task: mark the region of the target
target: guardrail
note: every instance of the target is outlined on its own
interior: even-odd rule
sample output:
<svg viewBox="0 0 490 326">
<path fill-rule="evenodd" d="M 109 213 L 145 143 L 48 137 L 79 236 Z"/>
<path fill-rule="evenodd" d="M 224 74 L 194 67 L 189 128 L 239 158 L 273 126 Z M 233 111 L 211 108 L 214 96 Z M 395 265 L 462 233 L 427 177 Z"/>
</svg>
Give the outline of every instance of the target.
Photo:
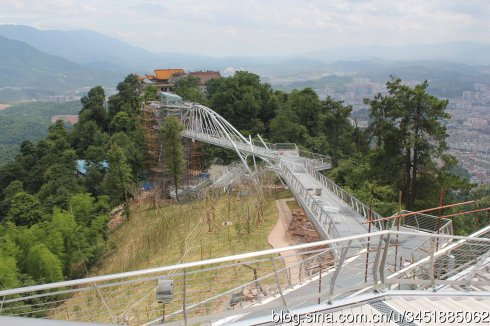
<svg viewBox="0 0 490 326">
<path fill-rule="evenodd" d="M 286 164 L 280 161 L 279 167 L 281 174 L 291 189 L 297 200 L 310 218 L 314 219 L 317 229 L 328 239 L 340 238 L 340 234 L 336 227 L 335 222 L 314 196 L 304 187 L 294 175 L 290 167 Z"/>
<path fill-rule="evenodd" d="M 366 221 L 373 220 L 381 219 L 383 217 L 374 211 L 370 208 L 327 177 L 315 170 L 307 164 L 306 167 L 306 171 L 323 185 L 340 198 L 353 209 L 361 215 Z M 385 229 L 381 221 L 375 222 L 374 227 L 380 230 Z"/>
<path fill-rule="evenodd" d="M 490 225 L 483 229 L 474 233 L 468 237 L 461 237 L 441 235 L 433 235 L 425 240 L 424 244 L 429 243 L 430 245 L 426 251 L 427 255 L 421 255 L 412 257 L 413 264 L 409 265 L 387 278 L 386 285 L 391 288 L 406 289 L 410 290 L 431 289 L 434 291 L 447 287 L 452 287 L 456 290 L 471 291 L 477 291 L 490 285 L 490 280 L 486 277 L 478 278 L 478 272 L 483 269 L 487 271 L 490 267 Z"/>
<path fill-rule="evenodd" d="M 182 324 L 193 324 L 222 320 L 233 321 L 246 319 L 248 312 L 269 316 L 272 309 L 287 309 L 300 303 L 304 306 L 338 302 L 354 293 L 369 288 L 379 292 L 387 288 L 409 290 L 437 290 L 441 286 L 462 286 L 476 290 L 481 286 L 490 286 L 490 280 L 474 278 L 481 268 L 485 268 L 490 250 L 490 238 L 461 237 L 414 232 L 381 231 L 372 233 L 232 256 L 149 269 L 0 291 L 0 315 L 133 325 L 157 324 L 176 321 Z M 433 244 L 432 251 L 415 263 L 407 266 L 411 258 L 404 256 L 401 266 L 390 258 L 396 249 L 401 256 L 408 252 L 390 242 L 396 235 L 401 241 L 416 238 L 423 242 L 430 239 Z M 464 270 L 468 271 L 466 278 L 453 280 L 449 277 Z M 451 244 L 437 252 L 435 244 L 444 239 Z M 370 243 L 370 251 L 365 250 L 358 243 Z M 169 295 L 164 299 L 157 299 L 157 295 Z M 166 283 L 168 292 L 158 284 Z M 334 255 L 335 250 L 340 251 L 340 255 Z M 466 293 L 459 287 L 454 289 Z"/>
<path fill-rule="evenodd" d="M 298 149 L 295 143 L 281 143 L 277 144 L 257 141 L 258 140 L 252 140 L 251 144 L 247 144 L 240 139 L 232 139 L 217 137 L 211 132 L 197 131 L 187 129 L 183 131 L 183 136 L 205 141 L 213 144 L 231 149 L 234 149 L 260 156 L 270 158 L 276 160 L 280 159 L 289 160 L 295 157 L 301 158 L 313 168 L 328 168 L 331 164 L 331 160 L 329 156 L 314 153 Z"/>
<path fill-rule="evenodd" d="M 398 222 L 401 227 L 418 231 L 432 233 L 452 235 L 453 233 L 452 220 L 445 218 L 440 218 L 436 216 L 427 214 L 416 213 L 409 215 L 410 211 L 405 210 L 401 210 L 399 215 L 405 215 L 399 218 L 399 223 L 397 217 L 393 221 L 393 229 L 397 229 Z M 430 239 L 427 240 L 413 249 L 411 254 L 414 262 L 432 250 L 432 244 Z M 448 244 L 445 238 L 437 241 L 436 246 L 438 249 L 444 247 Z"/>
<path fill-rule="evenodd" d="M 247 172 L 242 162 L 238 161 L 234 161 L 234 162 L 227 166 L 227 171 L 214 181 L 213 186 L 214 187 L 221 188 L 225 188 L 227 187 L 238 179 Z"/>
<path fill-rule="evenodd" d="M 409 215 L 405 215 L 408 214 L 412 211 L 401 210 L 399 215 L 404 215 L 400 219 L 400 226 L 420 231 L 432 233 L 449 234 L 453 234 L 452 220 L 445 218 L 440 218 L 436 216 L 428 214 L 416 213 Z M 398 223 L 395 217 L 394 223 Z M 394 215 L 396 218 L 396 214 Z"/>
<path fill-rule="evenodd" d="M 300 149 L 299 152 L 299 156 L 305 158 L 312 160 L 317 161 L 328 164 L 331 164 L 331 158 L 327 155 L 326 155 L 315 153 Z"/>
</svg>

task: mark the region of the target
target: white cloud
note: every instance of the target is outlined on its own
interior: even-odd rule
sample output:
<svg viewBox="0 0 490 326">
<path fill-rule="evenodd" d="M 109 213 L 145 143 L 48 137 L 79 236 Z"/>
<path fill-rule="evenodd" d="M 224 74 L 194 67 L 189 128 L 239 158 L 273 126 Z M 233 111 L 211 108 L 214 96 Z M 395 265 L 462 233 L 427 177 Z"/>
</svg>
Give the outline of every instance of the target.
<svg viewBox="0 0 490 326">
<path fill-rule="evenodd" d="M 490 28 L 490 1 L 484 0 L 317 0 L 244 0 L 240 1 L 218 0 L 195 1 L 187 0 L 127 0 L 123 1 L 109 0 L 1 0 L 0 23 L 11 23 L 24 24 L 42 28 L 63 29 L 89 29 L 117 37 L 134 44 L 153 50 L 187 52 L 198 52 L 217 55 L 242 54 L 288 54 L 325 49 L 334 46 L 417 43 L 469 40 L 487 42 Z"/>
</svg>

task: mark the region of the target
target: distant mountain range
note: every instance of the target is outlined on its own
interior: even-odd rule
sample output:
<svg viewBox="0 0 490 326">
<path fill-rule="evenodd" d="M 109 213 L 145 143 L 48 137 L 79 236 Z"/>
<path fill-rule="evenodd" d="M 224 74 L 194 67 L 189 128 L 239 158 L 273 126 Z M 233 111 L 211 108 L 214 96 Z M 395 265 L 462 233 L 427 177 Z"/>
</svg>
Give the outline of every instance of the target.
<svg viewBox="0 0 490 326">
<path fill-rule="evenodd" d="M 324 51 L 305 53 L 302 56 L 320 59 L 326 61 L 347 60 L 351 61 L 377 59 L 405 61 L 443 61 L 461 63 L 472 65 L 490 65 L 490 44 L 466 41 L 460 42 L 451 42 L 427 44 L 414 44 L 399 46 L 382 46 L 378 45 L 359 47 L 344 47 L 334 48 Z"/>
<path fill-rule="evenodd" d="M 487 81 L 490 75 L 490 66 L 490 44 L 485 44 L 470 42 L 460 42 L 392 47 L 337 48 L 322 52 L 309 53 L 293 56 L 223 57 L 219 58 L 201 55 L 182 54 L 177 52 L 156 53 L 130 45 L 122 41 L 96 32 L 83 30 L 77 31 L 39 30 L 28 26 L 18 25 L 0 25 L 0 103 L 8 94 L 9 101 L 22 99 L 35 98 L 43 95 L 59 93 L 75 87 L 90 87 L 95 85 L 114 86 L 125 75 L 132 72 L 144 73 L 149 72 L 156 68 L 181 67 L 187 70 L 213 69 L 222 71 L 228 67 L 247 70 L 261 75 L 262 79 L 276 84 L 291 81 L 289 87 L 314 85 L 314 81 L 327 74 L 342 72 L 368 77 L 374 80 L 385 80 L 392 74 L 411 80 L 431 80 L 436 88 L 443 88 L 441 95 L 458 92 L 477 81 Z M 17 96 L 13 92 L 23 93 Z"/>
<path fill-rule="evenodd" d="M 144 71 L 150 71 L 157 67 L 161 68 L 178 66 L 187 69 L 223 69 L 229 66 L 260 70 L 283 71 L 294 67 L 305 68 L 320 66 L 337 61 L 370 61 L 375 59 L 397 61 L 442 61 L 462 63 L 470 65 L 490 65 L 490 44 L 471 42 L 454 42 L 430 44 L 416 44 L 400 46 L 335 47 L 325 51 L 293 54 L 285 56 L 233 56 L 213 57 L 202 55 L 183 54 L 173 50 L 166 52 L 152 52 L 126 43 L 120 40 L 96 32 L 84 30 L 73 31 L 41 30 L 21 25 L 0 25 L 0 35 L 24 42 L 48 54 L 59 56 L 79 64 L 97 69 L 121 72 Z"/>
<path fill-rule="evenodd" d="M 123 75 L 119 73 L 98 70 L 72 62 L 59 56 L 47 54 L 24 42 L 7 38 L 0 35 L 0 102 L 14 102 L 45 98 L 51 95 L 57 95 L 76 89 L 98 85 L 109 87 L 114 87 L 115 83 L 121 79 Z"/>
<path fill-rule="evenodd" d="M 118 78 L 117 74 L 104 72 L 86 67 L 72 62 L 59 56 L 49 55 L 21 41 L 13 40 L 0 36 L 0 87 L 40 88 L 57 90 L 77 87 L 81 87 L 96 84 L 113 84 Z"/>
<path fill-rule="evenodd" d="M 255 61 L 255 58 L 223 58 L 216 58 L 200 55 L 193 55 L 174 52 L 157 53 L 133 46 L 114 38 L 96 32 L 84 30 L 75 31 L 39 30 L 28 26 L 18 25 L 0 25 L 0 35 L 27 43 L 40 50 L 49 54 L 63 57 L 76 63 L 98 69 L 128 73 L 145 71 L 149 72 L 158 67 L 162 68 L 169 67 L 182 67 L 186 69 L 214 69 L 225 68 L 228 63 L 240 64 L 246 62 Z"/>
</svg>

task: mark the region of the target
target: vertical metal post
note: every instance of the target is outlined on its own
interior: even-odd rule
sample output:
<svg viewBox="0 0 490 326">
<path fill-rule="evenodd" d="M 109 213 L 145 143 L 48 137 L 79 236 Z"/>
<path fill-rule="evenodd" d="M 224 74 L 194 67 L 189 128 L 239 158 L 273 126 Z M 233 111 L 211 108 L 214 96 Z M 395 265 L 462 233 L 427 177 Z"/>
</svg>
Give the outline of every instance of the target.
<svg viewBox="0 0 490 326">
<path fill-rule="evenodd" d="M 389 247 L 390 241 L 389 243 L 390 238 L 390 234 L 388 234 L 383 252 L 382 258 L 379 266 L 379 270 L 381 281 L 381 290 L 384 290 L 385 281 L 385 277 L 384 273 L 386 262 L 387 252 Z M 396 266 L 396 261 L 395 264 Z"/>
<path fill-rule="evenodd" d="M 436 290 L 434 273 L 435 259 L 435 253 L 436 249 L 435 242 L 436 238 L 432 238 L 431 244 L 431 248 L 429 264 L 429 276 L 431 283 L 432 288 L 435 293 Z"/>
<path fill-rule="evenodd" d="M 439 209 L 439 213 L 437 221 L 437 234 L 441 233 L 440 232 L 440 228 L 442 212 L 443 200 L 443 193 L 444 189 L 442 186 L 440 192 Z M 437 252 L 439 245 L 439 238 L 437 238 L 436 249 Z"/>
<path fill-rule="evenodd" d="M 397 231 L 399 231 L 400 225 L 401 204 L 402 198 L 402 191 L 399 191 L 399 201 L 398 214 L 398 218 L 396 218 L 397 222 Z M 397 259 L 398 250 L 399 242 L 399 236 L 397 233 L 396 238 L 395 256 L 394 259 L 394 270 L 396 273 Z"/>
<path fill-rule="evenodd" d="M 335 270 L 330 280 L 330 285 L 328 301 L 329 304 L 332 304 L 334 291 L 335 287 L 335 282 L 339 274 L 344 261 L 351 244 L 352 240 L 349 240 L 346 247 L 342 248 L 342 250 L 340 258 Z"/>
<path fill-rule="evenodd" d="M 300 284 L 302 284 L 303 276 L 303 261 L 301 261 L 299 269 L 299 278 Z"/>
<path fill-rule="evenodd" d="M 368 268 L 369 260 L 370 242 L 370 236 L 368 236 L 367 242 L 368 240 L 367 247 L 366 255 L 365 268 L 365 282 L 367 282 Z M 369 221 L 368 228 L 368 233 L 369 235 L 371 231 L 372 221 L 372 211 L 371 207 L 369 207 L 369 211 L 368 220 Z"/>
<path fill-rule="evenodd" d="M 318 291 L 319 295 L 318 300 L 318 304 L 320 304 L 321 298 L 322 281 L 322 268 L 323 268 L 322 264 L 319 264 L 319 284 Z"/>
<path fill-rule="evenodd" d="M 184 325 L 187 325 L 187 318 L 186 301 L 186 295 L 187 277 L 187 272 L 185 268 L 183 271 L 183 311 Z"/>
<path fill-rule="evenodd" d="M 276 282 L 277 284 L 278 290 L 282 299 L 284 305 L 289 312 L 289 308 L 286 301 L 284 296 L 282 290 L 280 283 L 280 282 L 275 264 L 274 259 L 272 256 L 271 259 L 273 265 Z"/>
<path fill-rule="evenodd" d="M 373 272 L 373 288 L 375 292 L 378 292 L 378 267 L 380 256 L 382 243 L 384 235 L 380 235 L 380 237 L 377 249 L 376 250 L 376 254 L 372 272 Z"/>
<path fill-rule="evenodd" d="M 403 261 L 402 256 L 400 256 L 400 262 L 399 267 L 400 271 L 402 269 Z M 401 290 L 401 283 L 399 283 L 398 286 L 398 290 Z"/>
<path fill-rule="evenodd" d="M 251 154 L 253 159 L 255 173 L 257 170 L 256 162 L 255 158 L 253 146 L 252 142 L 251 135 L 249 135 L 249 140 L 252 154 L 251 152 Z"/>
<path fill-rule="evenodd" d="M 2 301 L 0 305 L 0 314 L 1 314 L 5 300 L 5 296 L 3 296 L 2 299 Z"/>
<path fill-rule="evenodd" d="M 165 321 L 165 303 L 163 303 L 162 312 L 162 325 Z"/>
</svg>

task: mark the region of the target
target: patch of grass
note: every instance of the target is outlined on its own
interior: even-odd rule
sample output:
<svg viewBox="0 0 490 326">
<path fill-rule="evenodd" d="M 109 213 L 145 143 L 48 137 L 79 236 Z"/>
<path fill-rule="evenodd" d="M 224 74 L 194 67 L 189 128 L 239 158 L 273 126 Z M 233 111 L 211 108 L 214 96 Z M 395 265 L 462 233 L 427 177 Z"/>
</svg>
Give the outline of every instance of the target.
<svg viewBox="0 0 490 326">
<path fill-rule="evenodd" d="M 204 199 L 182 204 L 169 203 L 157 209 L 145 204 L 131 207 L 131 218 L 113 231 L 108 238 L 114 249 L 104 257 L 100 267 L 93 274 L 103 275 L 232 255 L 240 253 L 269 249 L 267 237 L 277 220 L 276 199 L 288 198 L 292 195 L 286 191 L 248 191 L 250 195 L 238 197 L 246 191 L 241 190 L 230 194 L 211 195 Z M 102 288 L 101 293 L 116 315 L 125 314 L 130 316 L 130 325 L 145 322 L 161 316 L 161 305 L 156 304 L 154 289 L 157 281 L 151 280 L 127 286 Z M 193 269 L 189 269 L 187 303 L 191 305 L 253 280 L 253 272 L 250 267 L 236 266 L 192 274 Z M 55 310 L 52 317 L 59 319 L 84 319 L 88 311 L 93 317 L 89 321 L 111 322 L 110 317 L 95 292 L 77 294 Z M 174 300 L 166 308 L 167 313 L 179 310 L 182 304 L 183 275 L 172 277 L 174 284 Z M 206 305 L 189 311 L 189 316 L 199 315 L 207 311 L 216 311 L 228 305 L 229 296 L 225 296 Z M 273 273 L 272 263 L 268 261 L 260 263 L 250 263 L 257 271 L 259 277 Z M 141 303 L 129 312 L 125 312 L 130 303 L 142 299 Z M 272 286 L 275 277 L 271 277 L 260 284 L 265 287 Z"/>
<path fill-rule="evenodd" d="M 238 197 L 236 191 L 228 195 L 221 195 L 183 204 L 168 204 L 158 209 L 152 208 L 148 205 L 132 206 L 131 220 L 118 227 L 109 237 L 109 241 L 115 244 L 115 251 L 105 257 L 102 265 L 97 274 L 107 274 L 151 267 L 219 257 L 270 248 L 267 242 L 267 236 L 277 220 L 277 213 L 274 201 L 284 196 L 284 192 L 277 192 L 268 196 L 259 204 L 257 196 Z"/>
</svg>

